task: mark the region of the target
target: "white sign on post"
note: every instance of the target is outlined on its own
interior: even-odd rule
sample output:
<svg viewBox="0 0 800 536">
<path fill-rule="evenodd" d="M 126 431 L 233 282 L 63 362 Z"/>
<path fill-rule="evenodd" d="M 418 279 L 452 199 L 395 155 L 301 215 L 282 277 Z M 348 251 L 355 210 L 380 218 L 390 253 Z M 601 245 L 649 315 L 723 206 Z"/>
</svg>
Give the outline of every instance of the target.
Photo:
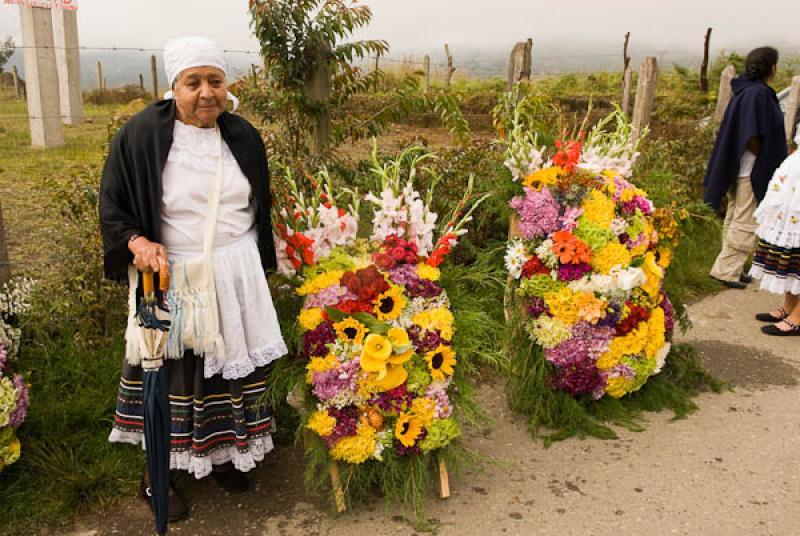
<svg viewBox="0 0 800 536">
<path fill-rule="evenodd" d="M 32 7 L 51 9 L 78 10 L 78 0 L 5 0 L 5 4 L 17 4 Z"/>
</svg>

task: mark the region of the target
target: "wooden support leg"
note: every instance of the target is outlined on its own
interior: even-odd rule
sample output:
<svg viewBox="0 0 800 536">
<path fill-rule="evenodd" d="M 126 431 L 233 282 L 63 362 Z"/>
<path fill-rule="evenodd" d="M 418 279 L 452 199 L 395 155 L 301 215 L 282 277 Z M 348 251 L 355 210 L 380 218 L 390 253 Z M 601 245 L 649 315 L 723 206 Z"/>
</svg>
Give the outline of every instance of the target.
<svg viewBox="0 0 800 536">
<path fill-rule="evenodd" d="M 444 459 L 439 458 L 439 468 L 440 490 L 440 494 L 441 498 L 445 499 L 450 497 L 450 493 L 449 478 L 448 471 Z"/>
<path fill-rule="evenodd" d="M 336 462 L 332 462 L 330 466 L 330 475 L 336 506 L 337 512 L 341 513 L 346 510 L 346 506 L 344 492 L 341 485 L 338 469 Z"/>
</svg>

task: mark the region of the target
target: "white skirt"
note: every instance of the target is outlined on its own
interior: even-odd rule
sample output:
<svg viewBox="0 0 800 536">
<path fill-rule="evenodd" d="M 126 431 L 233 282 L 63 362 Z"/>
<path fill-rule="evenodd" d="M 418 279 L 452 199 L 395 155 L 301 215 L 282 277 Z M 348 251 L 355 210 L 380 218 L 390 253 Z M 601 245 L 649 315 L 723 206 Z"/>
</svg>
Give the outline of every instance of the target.
<svg viewBox="0 0 800 536">
<path fill-rule="evenodd" d="M 224 361 L 211 353 L 204 356 L 204 376 L 208 378 L 221 373 L 224 379 L 238 379 L 248 376 L 258 367 L 263 366 L 285 355 L 288 351 L 280 330 L 277 314 L 274 307 L 258 250 L 255 231 L 251 231 L 234 241 L 214 248 L 212 259 L 221 331 L 226 353 Z M 170 252 L 167 246 L 170 261 L 185 261 L 200 254 L 189 255 Z"/>
<path fill-rule="evenodd" d="M 766 194 L 754 214 L 758 226 L 755 234 L 762 240 L 774 246 L 790 249 L 800 248 L 800 151 L 796 151 L 784 160 L 774 174 L 769 184 Z"/>
</svg>

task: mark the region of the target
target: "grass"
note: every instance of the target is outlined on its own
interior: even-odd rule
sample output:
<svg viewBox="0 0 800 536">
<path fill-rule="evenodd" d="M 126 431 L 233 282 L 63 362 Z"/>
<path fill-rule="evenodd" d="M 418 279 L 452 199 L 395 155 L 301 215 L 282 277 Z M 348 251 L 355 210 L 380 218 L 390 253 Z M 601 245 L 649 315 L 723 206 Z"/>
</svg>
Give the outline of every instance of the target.
<svg viewBox="0 0 800 536">
<path fill-rule="evenodd" d="M 139 449 L 107 444 L 122 356 L 123 289 L 100 282 L 95 190 L 107 140 L 107 123 L 119 105 L 86 105 L 85 111 L 91 122 L 65 127 L 66 147 L 48 150 L 30 148 L 25 104 L 0 93 L 0 190 L 11 258 L 15 269 L 36 276 L 41 280 L 33 313 L 25 320 L 23 353 L 17 366 L 32 384 L 30 418 L 19 431 L 23 450 L 21 461 L 0 472 L 0 526 L 14 534 L 37 531 L 40 527 L 70 520 L 76 513 L 93 511 L 111 504 L 121 496 L 131 496 L 144 460 Z M 697 205 L 698 189 L 711 141 L 701 133 L 679 141 L 650 139 L 636 175 L 657 203 L 676 200 L 694 215 L 684 225 L 685 234 L 667 278 L 667 289 L 680 300 L 693 299 L 719 287 L 706 276 L 719 242 L 719 226 L 714 217 Z M 501 263 L 505 208 L 500 198 L 487 202 L 456 257 L 463 264 L 446 273 L 454 309 L 469 312 L 457 317 L 465 351 L 473 355 L 472 364 L 489 364 L 505 371 L 509 353 L 498 352 L 502 334 L 496 323 L 502 307 L 502 280 L 496 279 Z M 490 150 L 475 144 L 466 149 L 448 151 L 444 181 L 457 188 L 459 177 L 475 172 L 483 191 L 492 190 L 498 167 Z M 453 89 L 468 98 L 472 111 L 489 113 L 502 81 L 455 80 Z M 596 84 L 610 99 L 617 88 L 614 75 L 598 75 L 593 81 L 586 77 L 538 82 L 562 86 L 566 96 L 577 95 L 583 84 Z M 685 398 L 658 392 L 658 378 L 648 384 L 657 400 L 641 400 L 642 409 L 672 408 L 678 416 L 691 409 Z M 396 145 L 421 131 L 428 135 L 435 130 L 395 124 L 390 135 L 380 141 Z M 702 378 L 691 360 L 674 372 L 675 377 L 693 380 L 682 383 L 690 396 L 694 379 Z M 464 418 L 476 421 L 477 408 L 467 407 Z M 353 160 L 359 159 L 359 146 L 353 148 Z M 273 394 L 281 398 L 286 385 Z M 592 418 L 605 418 L 600 409 Z M 364 475 L 366 483 L 376 475 Z"/>
</svg>

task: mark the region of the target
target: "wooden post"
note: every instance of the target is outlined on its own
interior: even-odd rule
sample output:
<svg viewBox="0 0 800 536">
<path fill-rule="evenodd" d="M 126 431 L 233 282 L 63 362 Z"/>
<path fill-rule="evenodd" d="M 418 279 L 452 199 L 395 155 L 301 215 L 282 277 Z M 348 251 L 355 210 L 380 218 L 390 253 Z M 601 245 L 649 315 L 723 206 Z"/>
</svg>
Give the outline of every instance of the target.
<svg viewBox="0 0 800 536">
<path fill-rule="evenodd" d="M 19 77 L 18 70 L 15 64 L 12 69 L 13 80 L 14 86 L 15 95 L 17 99 L 22 99 L 21 85 Z"/>
<path fill-rule="evenodd" d="M 631 100 L 632 72 L 629 66 L 625 68 L 623 75 L 623 89 L 621 109 L 626 116 L 630 118 L 631 110 L 631 105 L 630 107 Z"/>
<path fill-rule="evenodd" d="M 514 84 L 520 80 L 522 72 L 524 68 L 523 65 L 525 57 L 525 43 L 519 42 L 513 46 L 509 60 L 508 79 L 507 77 L 506 91 L 511 91 Z"/>
<path fill-rule="evenodd" d="M 655 100 L 658 82 L 658 69 L 656 57 L 646 57 L 642 65 L 637 86 L 637 90 L 634 108 L 632 124 L 633 136 L 633 144 L 638 141 L 643 131 L 649 124 Z"/>
<path fill-rule="evenodd" d="M 791 143 L 793 139 L 798 120 L 798 111 L 800 108 L 800 76 L 793 76 L 790 88 L 790 93 L 788 99 L 784 119 L 785 117 L 785 128 L 788 142 Z"/>
<path fill-rule="evenodd" d="M 96 83 L 98 91 L 103 89 L 103 74 L 102 65 L 100 61 L 98 60 L 96 64 Z"/>
<path fill-rule="evenodd" d="M 532 50 L 533 42 L 531 38 L 528 38 L 523 47 L 523 55 L 522 68 L 520 74 L 520 81 L 530 81 L 532 73 Z"/>
<path fill-rule="evenodd" d="M 251 64 L 251 72 L 254 83 L 257 79 L 257 68 L 255 64 Z"/>
<path fill-rule="evenodd" d="M 449 476 L 446 464 L 443 458 L 439 457 L 439 468 L 440 490 L 440 497 L 444 499 L 449 498 L 451 494 L 450 491 L 449 480 Z"/>
<path fill-rule="evenodd" d="M 337 512 L 341 513 L 346 510 L 346 505 L 344 492 L 341 483 L 338 470 L 338 466 L 336 462 L 332 460 L 329 471 Z"/>
<path fill-rule="evenodd" d="M 423 62 L 424 75 L 423 84 L 423 92 L 427 94 L 430 88 L 430 57 L 427 53 L 424 57 Z"/>
<path fill-rule="evenodd" d="M 144 86 L 144 79 L 142 74 L 140 72 L 139 77 L 139 83 L 140 91 L 143 92 L 145 91 Z"/>
<path fill-rule="evenodd" d="M 153 100 L 154 102 L 159 100 L 158 91 L 157 61 L 156 56 L 151 54 L 151 68 L 152 88 Z"/>
<path fill-rule="evenodd" d="M 716 124 L 719 124 L 722 120 L 728 104 L 732 95 L 732 90 L 731 83 L 736 74 L 735 67 L 732 65 L 728 65 L 721 73 L 718 96 L 715 111 L 714 120 Z"/>
<path fill-rule="evenodd" d="M 453 66 L 453 58 L 450 52 L 449 45 L 445 44 L 444 46 L 447 59 L 446 87 L 449 89 L 451 85 L 452 76 L 454 71 L 457 70 Z"/>
<path fill-rule="evenodd" d="M 11 267 L 9 259 L 3 215 L 2 210 L 2 204 L 0 204 L 0 286 L 5 283 L 10 279 L 11 271 Z"/>
<path fill-rule="evenodd" d="M 319 107 L 317 114 L 312 151 L 315 156 L 321 156 L 326 150 L 331 130 L 331 121 L 328 107 L 331 94 L 331 75 L 329 61 L 330 50 L 325 45 L 317 50 L 314 62 L 314 71 L 310 79 L 306 84 L 306 94 L 310 101 Z"/>
<path fill-rule="evenodd" d="M 623 56 L 623 71 L 629 69 L 630 65 L 631 58 L 628 54 L 629 40 L 630 36 L 630 32 L 626 32 L 624 37 Z"/>
<path fill-rule="evenodd" d="M 703 60 L 701 65 L 700 76 L 700 90 L 703 92 L 707 92 L 709 88 L 708 79 L 708 71 L 709 55 L 710 41 L 712 30 L 709 26 L 705 35 Z"/>
</svg>

